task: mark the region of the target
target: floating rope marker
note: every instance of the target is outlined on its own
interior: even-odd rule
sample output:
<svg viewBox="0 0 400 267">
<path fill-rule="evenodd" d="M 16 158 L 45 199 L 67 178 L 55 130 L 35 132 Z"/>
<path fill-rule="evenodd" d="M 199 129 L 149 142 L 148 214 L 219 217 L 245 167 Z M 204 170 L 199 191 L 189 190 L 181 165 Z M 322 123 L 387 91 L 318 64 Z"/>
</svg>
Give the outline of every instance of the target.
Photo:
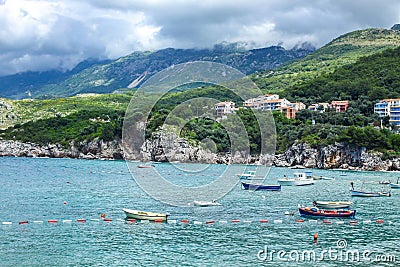
<svg viewBox="0 0 400 267">
<path fill-rule="evenodd" d="M 25 221 L 21 221 L 19 222 L 20 226 L 22 224 L 28 224 L 28 220 L 23 220 Z"/>
<path fill-rule="evenodd" d="M 168 220 L 168 223 L 174 224 L 178 221 L 175 220 Z"/>
<path fill-rule="evenodd" d="M 376 220 L 376 224 L 377 223 L 381 224 L 384 223 L 384 220 L 380 219 Z"/>
<path fill-rule="evenodd" d="M 318 223 L 318 220 L 309 220 L 309 223 L 316 224 Z"/>
<path fill-rule="evenodd" d="M 261 218 L 260 223 L 267 223 L 270 222 L 266 219 L 262 219 Z"/>
<path fill-rule="evenodd" d="M 336 221 L 336 224 L 344 224 L 346 222 L 342 221 Z"/>
<path fill-rule="evenodd" d="M 86 219 L 77 219 L 77 222 L 80 223 L 86 223 Z"/>
<path fill-rule="evenodd" d="M 58 223 L 58 220 L 48 220 L 48 223 Z"/>
<path fill-rule="evenodd" d="M 373 221 L 369 220 L 364 220 L 363 223 L 368 224 L 366 223 L 371 223 Z"/>
<path fill-rule="evenodd" d="M 2 222 L 3 225 L 12 225 L 12 222 Z"/>
<path fill-rule="evenodd" d="M 301 223 L 306 221 L 303 219 L 296 219 L 295 222 Z"/>
<path fill-rule="evenodd" d="M 194 221 L 194 224 L 197 225 L 201 225 L 203 223 L 200 221 Z"/>
<path fill-rule="evenodd" d="M 210 220 L 205 222 L 207 224 L 214 224 L 215 222 L 215 220 Z"/>
<path fill-rule="evenodd" d="M 275 222 L 273 223 L 278 224 L 280 224 L 284 221 L 280 220 L 277 219 L 273 221 Z"/>
<path fill-rule="evenodd" d="M 66 223 L 72 223 L 72 220 L 64 220 L 61 222 Z"/>
<path fill-rule="evenodd" d="M 189 220 L 185 219 L 184 219 L 180 221 L 181 223 L 185 224 L 189 224 Z"/>
<path fill-rule="evenodd" d="M 322 222 L 325 224 L 332 224 L 332 222 L 328 220 L 323 220 Z"/>
<path fill-rule="evenodd" d="M 228 223 L 227 222 L 226 220 L 220 220 L 219 223 L 224 224 Z"/>
<path fill-rule="evenodd" d="M 241 221 L 237 219 L 234 219 L 230 221 L 233 223 L 239 223 Z"/>
<path fill-rule="evenodd" d="M 248 220 L 244 220 L 243 223 L 251 223 L 253 221 Z"/>
<path fill-rule="evenodd" d="M 165 221 L 162 219 L 156 219 L 155 218 L 154 223 L 162 223 Z"/>
<path fill-rule="evenodd" d="M 112 219 L 110 218 L 104 218 L 103 221 L 108 222 L 112 222 Z"/>
<path fill-rule="evenodd" d="M 40 224 L 44 222 L 40 220 L 36 220 L 32 222 L 35 223 Z"/>
<path fill-rule="evenodd" d="M 351 220 L 350 223 L 352 225 L 357 225 L 358 223 L 358 221 L 356 220 Z"/>
<path fill-rule="evenodd" d="M 99 219 L 89 219 L 92 221 L 99 222 L 101 220 Z"/>
</svg>

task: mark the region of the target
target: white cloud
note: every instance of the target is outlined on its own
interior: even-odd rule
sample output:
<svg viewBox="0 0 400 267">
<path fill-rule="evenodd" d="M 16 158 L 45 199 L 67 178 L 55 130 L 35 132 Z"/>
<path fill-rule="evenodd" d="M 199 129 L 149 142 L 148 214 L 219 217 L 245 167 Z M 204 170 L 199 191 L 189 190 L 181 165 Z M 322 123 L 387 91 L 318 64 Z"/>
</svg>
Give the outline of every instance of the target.
<svg viewBox="0 0 400 267">
<path fill-rule="evenodd" d="M 168 47 L 184 48 L 195 47 L 208 47 L 221 42 L 246 42 L 255 47 L 282 44 L 288 48 L 305 41 L 321 46 L 339 35 L 353 30 L 371 27 L 390 27 L 400 19 L 400 3 L 396 0 L 384 0 L 380 1 L 368 0 L 327 0 L 315 1 L 293 0 L 229 0 L 205 0 L 201 1 L 193 0 L 101 0 L 0 0 L 0 75 L 8 74 L 27 70 L 43 70 L 51 68 L 68 69 L 86 58 L 116 58 L 138 50 L 150 50 Z"/>
</svg>

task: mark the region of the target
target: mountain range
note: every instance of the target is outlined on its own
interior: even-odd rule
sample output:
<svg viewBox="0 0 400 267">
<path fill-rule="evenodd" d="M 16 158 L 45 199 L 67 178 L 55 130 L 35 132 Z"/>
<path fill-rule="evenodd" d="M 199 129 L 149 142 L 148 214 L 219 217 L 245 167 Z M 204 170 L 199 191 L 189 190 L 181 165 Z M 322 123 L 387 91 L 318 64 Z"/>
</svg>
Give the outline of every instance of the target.
<svg viewBox="0 0 400 267">
<path fill-rule="evenodd" d="M 210 61 L 225 64 L 235 68 L 246 74 L 278 68 L 284 63 L 301 58 L 315 51 L 314 47 L 309 44 L 305 43 L 288 50 L 278 46 L 248 50 L 243 49 L 239 44 L 222 44 L 216 45 L 211 49 L 179 49 L 169 48 L 156 51 L 136 52 L 115 60 L 102 61 L 90 60 L 84 61 L 68 72 L 53 71 L 41 72 L 30 72 L 0 77 L 0 97 L 12 99 L 66 97 L 84 93 L 111 93 L 119 89 L 130 88 L 140 85 L 147 77 L 170 66 L 191 61 Z"/>
</svg>

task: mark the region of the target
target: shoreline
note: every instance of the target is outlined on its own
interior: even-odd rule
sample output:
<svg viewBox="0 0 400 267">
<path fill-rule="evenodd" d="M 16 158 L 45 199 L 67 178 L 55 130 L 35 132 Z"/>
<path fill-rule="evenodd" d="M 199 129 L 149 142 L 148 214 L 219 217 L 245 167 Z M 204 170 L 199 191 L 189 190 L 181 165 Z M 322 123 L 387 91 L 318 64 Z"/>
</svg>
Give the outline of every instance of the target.
<svg viewBox="0 0 400 267">
<path fill-rule="evenodd" d="M 155 147 L 147 146 L 141 153 L 142 157 L 124 158 L 122 147 L 120 141 L 103 142 L 102 140 L 97 141 L 85 142 L 71 146 L 71 149 L 65 149 L 61 145 L 53 144 L 42 146 L 32 143 L 23 143 L 18 141 L 6 140 L 0 140 L 0 157 L 52 158 L 63 158 L 93 160 L 140 160 L 140 162 L 167 162 L 196 163 L 221 164 L 233 164 L 264 165 L 278 167 L 285 167 L 295 170 L 300 170 L 304 168 L 315 169 L 339 171 L 380 171 L 393 173 L 400 172 L 400 159 L 387 160 L 383 161 L 378 155 L 371 155 L 363 148 L 356 150 L 350 148 L 342 145 L 338 145 L 334 147 L 326 147 L 319 150 L 310 148 L 308 144 L 300 143 L 293 144 L 285 153 L 272 155 L 260 156 L 246 156 L 239 155 L 231 156 L 226 154 L 220 155 L 209 152 L 202 151 L 197 148 L 193 148 L 187 147 L 188 150 L 183 150 L 176 154 L 169 154 L 164 151 L 160 154 L 154 153 L 155 149 L 159 152 Z M 326 155 L 321 152 L 321 150 L 327 150 L 332 152 Z M 346 157 L 349 151 L 353 154 L 353 158 Z M 197 154 L 192 153 L 194 149 Z M 358 163 L 354 158 L 358 158 Z M 174 151 L 179 150 L 175 148 Z"/>
</svg>

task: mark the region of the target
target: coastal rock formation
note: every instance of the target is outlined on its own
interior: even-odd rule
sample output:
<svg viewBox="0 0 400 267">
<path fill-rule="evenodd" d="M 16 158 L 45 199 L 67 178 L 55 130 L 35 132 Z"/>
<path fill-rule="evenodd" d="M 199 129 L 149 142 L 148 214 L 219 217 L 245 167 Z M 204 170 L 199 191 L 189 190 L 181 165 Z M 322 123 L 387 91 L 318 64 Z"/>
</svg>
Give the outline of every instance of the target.
<svg viewBox="0 0 400 267">
<path fill-rule="evenodd" d="M 267 165 L 272 165 L 280 167 L 287 167 L 299 165 L 309 168 L 331 169 L 336 168 L 356 170 L 384 170 L 389 171 L 393 170 L 400 171 L 400 158 L 389 159 L 383 160 L 383 154 L 378 152 L 368 152 L 365 148 L 353 147 L 340 143 L 318 148 L 314 148 L 305 143 L 295 142 L 285 153 L 276 155 L 263 155 L 259 157 L 252 157 L 242 152 L 237 152 L 233 155 L 227 154 L 218 154 L 199 145 L 195 145 L 171 132 L 156 132 L 152 139 L 146 140 L 140 152 L 140 156 L 135 158 L 145 161 L 156 161 L 163 162 L 172 161 L 225 164 L 236 163 L 247 163 Z M 108 142 L 101 140 L 87 141 L 76 143 L 71 143 L 69 150 L 57 144 L 50 144 L 43 146 L 32 143 L 24 143 L 16 141 L 6 140 L 0 140 L 0 156 L 35 157 L 66 158 L 99 159 L 124 159 L 123 147 L 121 140 L 116 140 Z"/>
</svg>

